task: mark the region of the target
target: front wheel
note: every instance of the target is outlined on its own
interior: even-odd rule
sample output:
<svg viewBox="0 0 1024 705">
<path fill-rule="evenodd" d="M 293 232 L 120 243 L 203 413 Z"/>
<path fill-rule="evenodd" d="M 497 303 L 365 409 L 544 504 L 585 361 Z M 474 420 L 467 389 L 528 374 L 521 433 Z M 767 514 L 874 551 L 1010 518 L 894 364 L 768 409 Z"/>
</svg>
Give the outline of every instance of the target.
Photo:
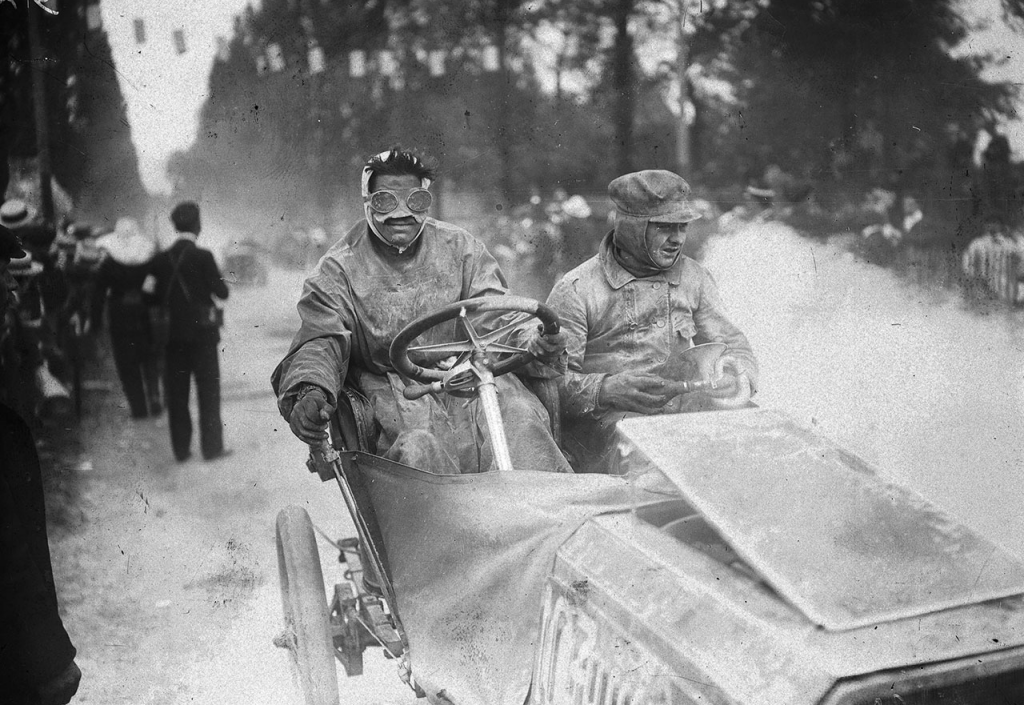
<svg viewBox="0 0 1024 705">
<path fill-rule="evenodd" d="M 279 512 L 276 523 L 277 549 L 284 614 L 298 681 L 307 705 L 339 705 L 339 696 L 337 674 L 323 577 L 312 524 L 307 512 L 300 507 L 289 506 Z"/>
</svg>

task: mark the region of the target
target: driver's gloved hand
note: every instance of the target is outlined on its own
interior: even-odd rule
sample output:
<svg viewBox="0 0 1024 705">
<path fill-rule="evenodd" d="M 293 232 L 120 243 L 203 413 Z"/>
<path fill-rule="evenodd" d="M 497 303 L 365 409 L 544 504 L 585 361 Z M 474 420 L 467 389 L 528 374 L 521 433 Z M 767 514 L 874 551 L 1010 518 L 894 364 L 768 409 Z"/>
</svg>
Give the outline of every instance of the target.
<svg viewBox="0 0 1024 705">
<path fill-rule="evenodd" d="M 309 384 L 301 386 L 289 417 L 290 428 L 294 435 L 307 444 L 318 444 L 327 438 L 327 425 L 335 409 L 328 401 L 326 393 L 323 389 L 315 385 Z"/>
<path fill-rule="evenodd" d="M 526 349 L 540 362 L 550 365 L 557 365 L 566 353 L 568 339 L 565 333 L 561 331 L 553 334 L 543 334 L 543 326 L 539 326 L 536 330 L 532 332 L 525 345 Z"/>
</svg>

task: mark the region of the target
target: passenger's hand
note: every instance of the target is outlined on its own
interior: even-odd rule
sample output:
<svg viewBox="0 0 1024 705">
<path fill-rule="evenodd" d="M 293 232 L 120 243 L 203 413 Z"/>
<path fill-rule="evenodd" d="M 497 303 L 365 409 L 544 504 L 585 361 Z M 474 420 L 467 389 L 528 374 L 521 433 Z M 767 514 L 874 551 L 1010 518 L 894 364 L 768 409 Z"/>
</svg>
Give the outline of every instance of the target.
<svg viewBox="0 0 1024 705">
<path fill-rule="evenodd" d="M 672 397 L 671 392 L 667 389 L 668 383 L 661 377 L 649 374 L 625 372 L 606 376 L 599 393 L 599 406 L 644 414 L 659 413 Z"/>
<path fill-rule="evenodd" d="M 730 355 L 723 355 L 715 364 L 715 373 L 717 388 L 708 391 L 708 395 L 713 398 L 716 408 L 722 409 L 741 408 L 748 405 L 753 391 L 751 377 L 748 366 L 742 358 L 736 358 Z"/>
<path fill-rule="evenodd" d="M 526 343 L 526 349 L 538 360 L 543 363 L 551 363 L 556 362 L 566 350 L 568 339 L 564 332 L 560 331 L 552 334 L 544 334 L 542 327 L 538 326 Z"/>
<path fill-rule="evenodd" d="M 289 418 L 290 427 L 294 435 L 304 442 L 311 445 L 318 444 L 328 437 L 326 428 L 334 409 L 329 403 L 325 392 L 317 386 L 301 395 L 294 405 Z"/>
<path fill-rule="evenodd" d="M 740 388 L 744 386 L 750 388 L 754 377 L 747 362 L 741 358 L 728 354 L 724 354 L 716 361 L 714 374 L 718 389 L 708 392 L 712 397 L 723 398 L 729 398 L 735 395 Z M 745 382 L 739 379 L 745 377 Z"/>
<path fill-rule="evenodd" d="M 40 705 L 65 705 L 70 702 L 73 697 L 77 692 L 82 675 L 81 671 L 73 659 L 62 672 L 52 679 L 42 684 L 38 688 Z"/>
</svg>

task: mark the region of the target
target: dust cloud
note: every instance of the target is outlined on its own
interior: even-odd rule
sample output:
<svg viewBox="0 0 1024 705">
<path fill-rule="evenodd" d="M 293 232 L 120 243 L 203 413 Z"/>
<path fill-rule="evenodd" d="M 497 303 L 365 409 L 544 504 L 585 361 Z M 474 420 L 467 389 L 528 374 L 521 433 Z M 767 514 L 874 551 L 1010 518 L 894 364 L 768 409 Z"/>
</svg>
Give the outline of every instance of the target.
<svg viewBox="0 0 1024 705">
<path fill-rule="evenodd" d="M 957 292 L 926 289 L 900 280 L 896 274 L 857 260 L 837 239 L 825 244 L 812 241 L 779 224 L 758 224 L 709 243 L 704 262 L 717 279 L 732 319 L 747 333 L 762 365 L 758 404 L 779 409 L 869 461 L 884 476 L 915 490 L 1012 552 L 1023 554 L 1024 518 L 1019 510 L 1023 492 L 1019 474 L 1024 462 L 1024 315 L 1001 309 L 979 310 L 966 304 Z"/>
</svg>

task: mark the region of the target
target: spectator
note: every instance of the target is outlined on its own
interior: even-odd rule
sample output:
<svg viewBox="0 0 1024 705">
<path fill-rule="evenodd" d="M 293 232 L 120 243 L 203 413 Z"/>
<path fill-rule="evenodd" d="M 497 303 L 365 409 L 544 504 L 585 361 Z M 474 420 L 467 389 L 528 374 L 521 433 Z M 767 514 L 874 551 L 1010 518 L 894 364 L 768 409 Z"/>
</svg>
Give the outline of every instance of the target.
<svg viewBox="0 0 1024 705">
<path fill-rule="evenodd" d="M 56 236 L 56 231 L 41 220 L 35 210 L 24 201 L 20 199 L 11 199 L 4 202 L 0 208 L 0 225 L 11 230 L 25 248 L 38 260 L 42 260 Z"/>
<path fill-rule="evenodd" d="M 220 378 L 218 352 L 219 325 L 212 315 L 215 310 L 212 296 L 227 300 L 229 291 L 211 252 L 195 245 L 201 230 L 200 209 L 194 202 L 181 202 L 172 210 L 171 220 L 179 236 L 169 249 L 156 255 L 152 264 L 153 279 L 146 288 L 157 302 L 166 303 L 169 313 L 169 330 L 164 359 L 165 365 L 164 388 L 172 450 L 180 463 L 190 458 L 193 427 L 189 407 L 191 380 L 195 378 L 199 411 L 200 448 L 205 461 L 230 455 L 224 447 L 220 407 Z"/>
<path fill-rule="evenodd" d="M 136 221 L 130 218 L 122 218 L 117 221 L 115 232 L 100 240 L 99 246 L 107 255 L 99 266 L 96 279 L 97 295 L 101 302 L 106 298 L 108 309 L 108 325 L 115 364 L 129 407 L 132 418 L 138 419 L 160 415 L 162 410 L 159 387 L 158 352 L 153 345 L 147 306 L 143 296 L 142 285 L 148 273 L 156 248 L 155 241 L 141 232 Z"/>
</svg>

